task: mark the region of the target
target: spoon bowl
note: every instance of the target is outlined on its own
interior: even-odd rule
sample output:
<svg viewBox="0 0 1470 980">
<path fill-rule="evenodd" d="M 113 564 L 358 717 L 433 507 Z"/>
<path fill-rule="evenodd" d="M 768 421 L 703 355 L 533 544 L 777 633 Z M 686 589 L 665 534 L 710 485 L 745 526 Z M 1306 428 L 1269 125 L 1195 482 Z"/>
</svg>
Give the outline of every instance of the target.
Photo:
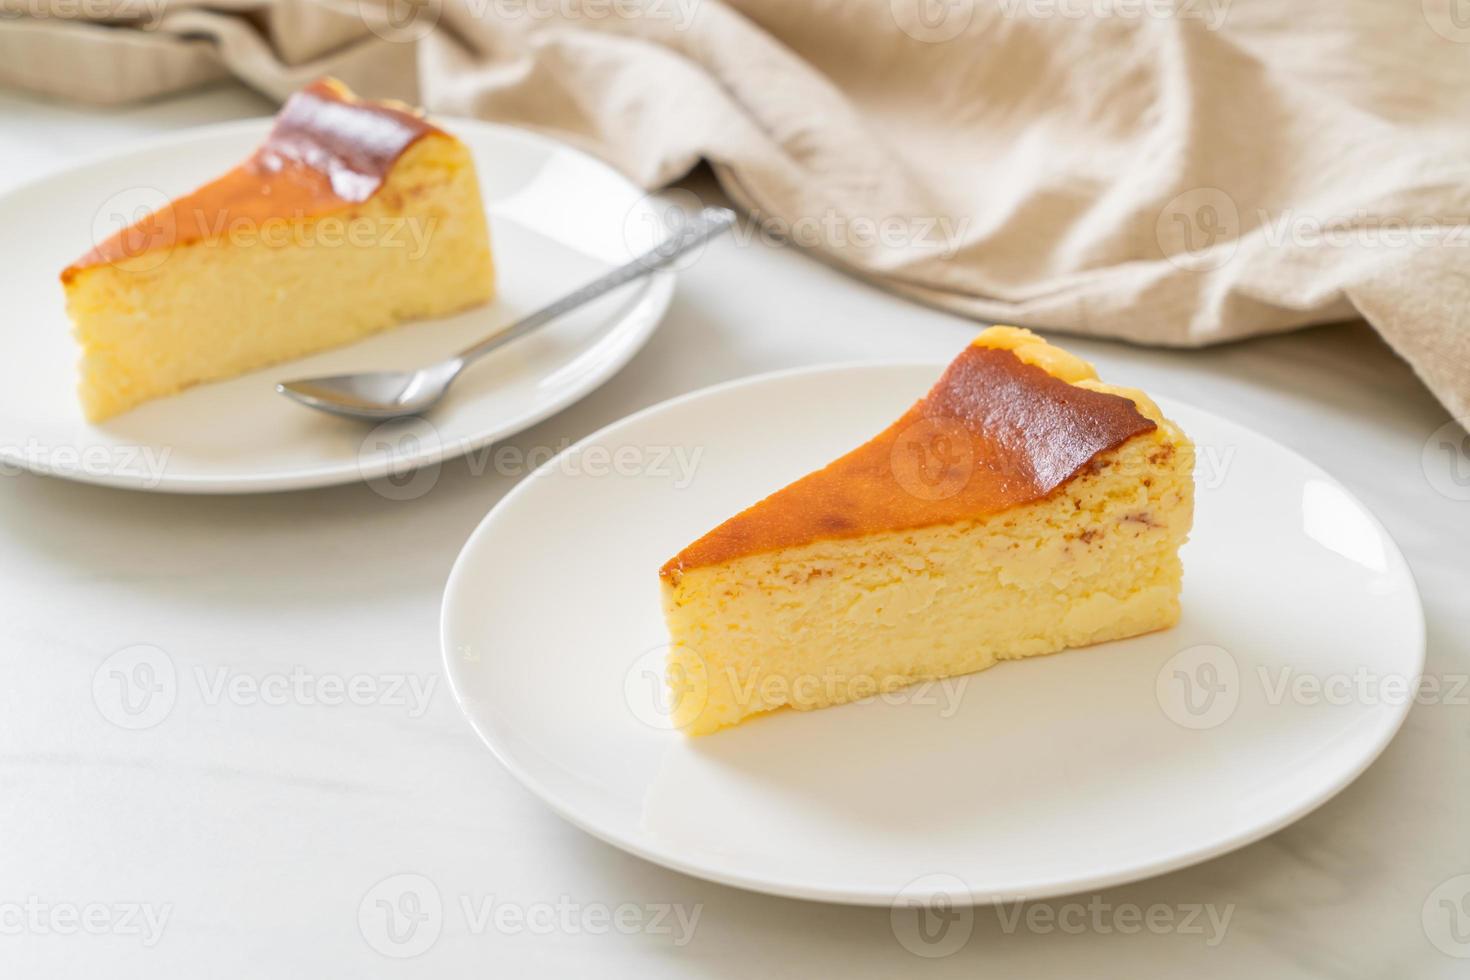
<svg viewBox="0 0 1470 980">
<path fill-rule="evenodd" d="M 383 419 L 422 414 L 433 408 L 444 396 L 465 364 L 459 357 L 414 371 L 380 371 L 328 376 L 285 382 L 277 385 L 277 391 L 307 406 L 330 413 L 354 418 Z"/>
</svg>

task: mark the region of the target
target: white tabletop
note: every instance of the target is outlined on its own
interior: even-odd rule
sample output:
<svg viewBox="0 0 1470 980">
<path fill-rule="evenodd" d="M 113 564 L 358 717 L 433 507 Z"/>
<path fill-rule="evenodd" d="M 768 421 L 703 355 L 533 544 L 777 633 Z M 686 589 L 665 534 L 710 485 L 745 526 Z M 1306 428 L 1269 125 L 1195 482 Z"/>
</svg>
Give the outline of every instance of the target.
<svg viewBox="0 0 1470 980">
<path fill-rule="evenodd" d="M 404 502 L 362 486 L 258 497 L 188 498 L 102 489 L 22 474 L 0 480 L 0 964 L 13 977 L 497 977 L 546 976 L 1466 977 L 1470 924 L 1470 829 L 1470 472 L 1470 454 L 1452 460 L 1446 413 L 1369 329 L 1348 325 L 1194 353 L 1068 340 L 1107 377 L 1191 401 L 1271 435 L 1326 467 L 1374 509 L 1403 548 L 1421 587 L 1429 629 L 1428 675 L 1442 679 L 1377 763 L 1349 789 L 1298 824 L 1251 847 L 1185 871 L 1092 895 L 973 912 L 970 939 L 937 959 L 916 957 L 897 938 L 888 912 L 768 898 L 682 876 L 616 851 L 561 821 L 502 770 L 463 720 L 441 676 L 437 631 L 442 584 L 467 535 L 521 473 L 464 460 L 444 465 L 431 492 Z M 784 248 L 723 239 L 686 272 L 663 328 L 624 372 L 581 403 L 509 441 L 524 450 L 560 447 L 631 411 L 719 381 L 785 367 L 864 358 L 949 358 L 976 325 L 900 301 Z M 0 185 L 136 136 L 271 111 L 266 101 L 226 86 L 162 104 L 103 113 L 0 93 Z M 159 648 L 176 667 L 177 692 L 168 715 L 139 730 L 119 726 L 104 659 L 139 644 Z M 426 878 L 443 903 L 405 960 L 379 905 L 424 885 Z M 327 703 L 357 678 L 357 703 Z"/>
</svg>

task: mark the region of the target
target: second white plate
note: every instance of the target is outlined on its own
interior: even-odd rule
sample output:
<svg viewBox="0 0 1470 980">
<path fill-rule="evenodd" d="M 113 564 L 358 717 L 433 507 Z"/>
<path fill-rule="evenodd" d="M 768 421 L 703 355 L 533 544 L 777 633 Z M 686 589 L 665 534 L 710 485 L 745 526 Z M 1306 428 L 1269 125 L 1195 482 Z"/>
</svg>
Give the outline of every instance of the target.
<svg viewBox="0 0 1470 980">
<path fill-rule="evenodd" d="M 733 383 L 658 406 L 604 429 L 534 473 L 496 507 L 470 539 L 448 582 L 441 627 L 447 670 L 464 711 L 502 763 L 563 816 L 603 839 L 663 865 L 722 882 L 782 895 L 880 905 L 908 898 L 975 902 L 1032 899 L 1111 885 L 1181 867 L 1246 844 L 1301 817 L 1350 783 L 1388 743 L 1407 713 L 1422 669 L 1425 631 L 1417 591 L 1400 552 L 1375 518 L 1331 476 L 1264 436 L 1182 403 L 1160 402 L 1199 444 L 1197 519 L 1185 558 L 1184 618 L 1175 629 L 908 689 L 901 696 L 807 713 L 776 713 L 709 737 L 688 739 L 667 729 L 661 678 L 666 644 L 656 573 L 660 563 L 720 520 L 879 432 L 929 387 L 940 365 L 879 365 L 799 371 Z"/>
<path fill-rule="evenodd" d="M 292 489 L 383 477 L 461 454 L 522 430 L 587 394 L 618 371 L 652 335 L 671 299 L 674 273 L 664 271 L 564 317 L 553 325 L 472 367 L 428 422 L 379 428 L 310 411 L 276 394 L 274 384 L 285 379 L 358 370 L 414 367 L 441 359 L 584 284 L 662 238 L 662 217 L 639 189 L 607 166 L 577 150 L 525 131 L 468 120 L 438 120 L 473 150 L 489 214 L 499 293 L 493 304 L 455 317 L 403 326 L 349 346 L 151 402 L 99 426 L 86 423 L 75 398 L 77 356 L 58 279 L 59 271 L 111 231 L 238 164 L 265 137 L 269 119 L 227 124 L 170 136 L 84 164 L 0 195 L 0 288 L 8 305 L 0 324 L 0 466 L 16 466 L 88 482 L 156 491 L 227 493 Z"/>
</svg>

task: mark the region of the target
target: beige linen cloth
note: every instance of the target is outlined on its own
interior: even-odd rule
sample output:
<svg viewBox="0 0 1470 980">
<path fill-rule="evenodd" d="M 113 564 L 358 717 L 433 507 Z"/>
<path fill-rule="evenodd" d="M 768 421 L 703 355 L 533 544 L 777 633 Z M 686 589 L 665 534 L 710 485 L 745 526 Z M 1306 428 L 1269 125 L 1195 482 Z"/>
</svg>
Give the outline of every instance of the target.
<svg viewBox="0 0 1470 980">
<path fill-rule="evenodd" d="M 1374 325 L 1457 417 L 1470 416 L 1470 2 L 1462 0 L 743 0 L 0 0 L 0 82 L 85 101 L 116 102 L 154 96 L 233 74 L 277 99 L 320 74 L 334 73 L 364 93 L 421 102 L 439 113 L 476 116 L 536 128 L 594 152 L 646 187 L 662 186 L 707 159 L 730 194 L 768 229 L 908 297 L 974 317 L 1163 345 L 1192 346 L 1361 316 Z"/>
</svg>

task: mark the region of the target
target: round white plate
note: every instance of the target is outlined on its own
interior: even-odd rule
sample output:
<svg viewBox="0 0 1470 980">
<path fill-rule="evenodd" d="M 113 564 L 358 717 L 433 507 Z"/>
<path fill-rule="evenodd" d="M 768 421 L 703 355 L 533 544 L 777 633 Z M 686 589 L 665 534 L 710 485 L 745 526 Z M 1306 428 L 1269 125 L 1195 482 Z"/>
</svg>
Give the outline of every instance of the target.
<svg viewBox="0 0 1470 980">
<path fill-rule="evenodd" d="M 469 540 L 449 579 L 441 624 L 447 670 L 463 710 L 504 765 L 563 816 L 602 839 L 671 868 L 733 885 L 796 897 L 879 905 L 902 899 L 1013 901 L 1099 888 L 1185 866 L 1251 842 L 1305 815 L 1355 779 L 1387 744 L 1408 712 L 1422 669 L 1425 631 L 1417 591 L 1400 552 L 1374 516 L 1324 471 L 1263 436 L 1186 404 L 1160 403 L 1199 444 L 1197 519 L 1185 553 L 1184 615 L 1178 627 L 1152 635 L 1018 662 L 874 701 L 809 712 L 779 712 L 697 740 L 667 730 L 660 681 L 665 644 L 656 569 L 682 546 L 731 514 L 873 436 L 929 388 L 940 365 L 859 365 L 784 373 L 728 384 L 657 406 L 602 430 L 531 475 L 496 507 Z"/>
<path fill-rule="evenodd" d="M 0 339 L 0 467 L 20 467 L 95 483 L 150 490 L 200 493 L 273 491 L 371 479 L 458 455 L 520 431 L 587 394 L 618 371 L 650 337 L 671 300 L 674 273 L 663 272 L 611 294 L 479 363 L 458 382 L 451 397 L 409 436 L 306 410 L 273 391 L 279 380 L 362 369 L 414 367 L 446 356 L 572 290 L 658 241 L 664 233 L 660 215 L 639 189 L 605 165 L 569 147 L 524 131 L 468 120 L 441 121 L 473 150 L 489 214 L 500 295 L 489 306 L 447 319 L 409 324 L 355 344 L 149 403 L 98 426 L 85 422 L 75 395 L 77 358 L 58 278 L 60 270 L 117 228 L 236 165 L 266 136 L 270 119 L 197 129 L 94 160 L 0 195 L 0 292 L 8 304 Z"/>
</svg>

